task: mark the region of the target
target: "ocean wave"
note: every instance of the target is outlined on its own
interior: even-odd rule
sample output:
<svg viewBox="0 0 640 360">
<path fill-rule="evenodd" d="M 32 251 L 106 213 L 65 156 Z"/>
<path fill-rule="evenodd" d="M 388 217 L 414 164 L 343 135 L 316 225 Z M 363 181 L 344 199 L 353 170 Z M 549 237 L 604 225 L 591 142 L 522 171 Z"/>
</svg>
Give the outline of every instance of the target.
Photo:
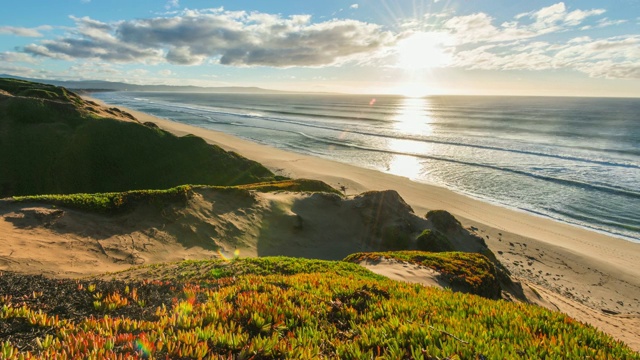
<svg viewBox="0 0 640 360">
<path fill-rule="evenodd" d="M 536 156 L 550 158 L 594 164 L 606 166 L 616 167 L 633 168 L 640 169 L 640 164 L 617 162 L 583 158 L 574 156 L 566 155 L 553 154 L 523 150 L 499 147 L 487 145 L 463 143 L 447 141 L 443 140 L 427 139 L 415 136 L 399 136 L 395 134 L 388 134 L 359 131 L 354 130 L 314 124 L 304 122 L 264 117 L 263 116 L 262 120 L 296 125 L 334 131 L 342 133 L 348 133 L 361 135 L 387 138 L 401 140 L 408 140 L 426 143 L 447 145 L 474 148 Z"/>
<path fill-rule="evenodd" d="M 313 113 L 303 113 L 262 109 L 254 107 L 235 107 L 215 108 L 204 106 L 179 104 L 164 102 L 154 104 L 170 109 L 180 109 L 191 110 L 224 116 L 236 116 L 246 118 L 259 118 L 263 120 L 340 132 L 344 132 L 353 134 L 423 142 L 427 143 L 475 148 L 551 158 L 616 167 L 623 167 L 640 169 L 640 164 L 631 162 L 618 162 L 607 160 L 600 160 L 561 154 L 555 154 L 479 144 L 456 142 L 444 140 L 428 139 L 418 136 L 382 133 L 390 129 L 380 128 L 381 132 L 363 131 L 355 130 L 348 127 L 336 127 L 292 119 L 281 118 L 267 115 L 300 116 L 317 119 L 351 120 L 357 122 L 394 123 L 393 121 L 367 117 L 341 116 Z M 500 133 L 506 130 L 532 133 L 562 135 L 569 137 L 575 136 L 575 132 L 559 132 L 555 129 L 542 130 L 528 127 L 518 128 L 514 127 L 508 128 L 497 126 L 478 126 L 470 124 L 440 122 L 436 125 L 442 128 L 451 128 L 471 130 L 482 130 Z M 607 149 L 581 146 L 563 146 L 559 144 L 542 144 L 555 148 L 580 149 L 590 151 L 604 152 L 623 155 L 640 155 L 640 150 L 624 149 Z M 200 116 L 197 112 L 187 111 L 189 115 Z M 266 114 L 255 113 L 255 111 L 262 111 Z M 534 142 L 533 146 L 541 146 Z M 355 126 L 363 126 L 359 123 Z"/>
<path fill-rule="evenodd" d="M 526 176 L 542 180 L 575 187 L 599 191 L 640 199 L 640 192 L 633 191 L 628 189 L 592 184 L 575 180 L 566 179 L 532 173 L 516 169 L 507 168 L 489 164 L 484 164 L 437 156 L 390 150 L 388 149 L 382 149 L 338 141 L 329 140 L 318 137 L 307 135 L 309 134 L 299 133 L 307 138 L 333 145 L 352 148 L 356 148 L 362 150 L 399 155 L 411 156 L 424 159 L 442 161 L 475 167 L 479 167 Z"/>
</svg>

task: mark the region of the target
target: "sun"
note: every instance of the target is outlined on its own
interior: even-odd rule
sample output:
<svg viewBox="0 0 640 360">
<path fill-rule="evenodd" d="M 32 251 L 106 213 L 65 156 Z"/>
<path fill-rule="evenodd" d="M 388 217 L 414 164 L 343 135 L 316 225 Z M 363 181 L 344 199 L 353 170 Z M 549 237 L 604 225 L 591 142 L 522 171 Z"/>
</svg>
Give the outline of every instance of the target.
<svg viewBox="0 0 640 360">
<path fill-rule="evenodd" d="M 415 32 L 398 42 L 395 49 L 397 56 L 396 66 L 401 69 L 412 71 L 424 69 L 429 69 L 446 66 L 451 63 L 452 59 L 451 54 L 447 51 L 445 47 L 447 39 L 445 34 L 434 32 Z"/>
</svg>

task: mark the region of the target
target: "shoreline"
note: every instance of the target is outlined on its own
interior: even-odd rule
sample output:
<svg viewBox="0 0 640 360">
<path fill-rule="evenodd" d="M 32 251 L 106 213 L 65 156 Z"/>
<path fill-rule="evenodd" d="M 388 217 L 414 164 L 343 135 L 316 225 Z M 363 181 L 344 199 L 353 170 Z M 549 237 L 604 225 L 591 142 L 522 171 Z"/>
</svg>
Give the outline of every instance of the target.
<svg viewBox="0 0 640 360">
<path fill-rule="evenodd" d="M 278 142 L 270 141 L 268 133 L 262 137 L 251 133 L 245 137 L 243 132 L 225 128 L 221 129 L 216 126 L 209 128 L 206 122 L 193 124 L 188 120 L 180 123 L 220 133 L 224 133 L 236 138 L 283 151 L 341 163 L 390 175 L 396 174 L 416 183 L 443 188 L 454 193 L 509 210 L 547 219 L 606 236 L 640 244 L 640 234 L 632 224 L 612 222 L 606 214 L 597 215 L 597 211 L 592 213 L 589 209 L 598 207 L 586 206 L 580 207 L 578 211 L 572 213 L 569 209 L 565 212 L 550 210 L 541 203 L 534 202 L 528 203 L 522 203 L 520 197 L 516 194 L 508 198 L 503 198 L 494 191 L 488 191 L 496 196 L 483 195 L 481 191 L 476 193 L 470 187 L 467 192 L 462 188 L 458 188 L 445 179 L 434 179 L 417 176 L 413 178 L 404 174 L 392 171 L 385 163 L 362 161 L 357 157 L 350 156 L 337 158 L 327 155 L 331 152 L 315 151 L 306 151 L 304 147 L 282 145 Z M 162 112 L 143 107 L 142 111 L 150 111 L 150 116 L 172 121 Z M 176 104 L 179 108 L 189 108 L 194 105 L 197 110 L 199 105 L 186 103 L 182 105 Z M 517 179 L 505 184 L 506 188 L 518 183 Z M 552 210 L 565 208 L 551 206 Z M 615 210 L 611 210 L 611 214 L 617 214 Z M 251 123 L 247 123 L 248 128 L 252 127 Z M 548 199 L 551 204 L 556 200 Z M 401 152 L 397 154 L 413 155 Z M 111 100 L 118 102 L 117 97 Z M 589 195 L 583 195 L 587 200 Z M 373 151 L 386 151 L 373 149 Z M 109 106 L 120 106 L 115 104 Z M 632 219 L 633 215 L 628 215 Z M 524 180 L 526 184 L 530 184 Z"/>
<path fill-rule="evenodd" d="M 485 240 L 500 261 L 518 278 L 523 281 L 523 286 L 538 292 L 557 309 L 583 322 L 589 323 L 625 342 L 636 350 L 640 350 L 640 269 L 640 243 L 635 242 L 518 209 L 513 209 L 477 199 L 440 186 L 415 182 L 407 178 L 312 156 L 298 154 L 246 140 L 227 134 L 171 121 L 120 106 L 110 105 L 131 113 L 142 122 L 154 122 L 161 128 L 179 136 L 191 134 L 201 137 L 206 141 L 261 163 L 275 173 L 295 178 L 307 178 L 321 180 L 336 188 L 346 186 L 348 196 L 371 190 L 395 189 L 420 217 L 429 210 L 442 209 L 450 212 L 460 220 L 464 227 L 472 229 Z M 100 103 L 104 101 L 84 96 Z"/>
</svg>

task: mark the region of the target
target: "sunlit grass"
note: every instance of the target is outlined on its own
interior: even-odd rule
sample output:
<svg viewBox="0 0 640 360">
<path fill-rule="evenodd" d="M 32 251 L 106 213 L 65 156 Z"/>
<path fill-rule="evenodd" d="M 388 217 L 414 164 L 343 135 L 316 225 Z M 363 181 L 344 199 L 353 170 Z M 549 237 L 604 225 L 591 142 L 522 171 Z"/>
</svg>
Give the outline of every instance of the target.
<svg viewBox="0 0 640 360">
<path fill-rule="evenodd" d="M 384 259 L 396 260 L 429 267 L 439 272 L 442 279 L 463 291 L 491 298 L 498 298 L 500 294 L 497 271 L 493 263 L 483 255 L 477 253 L 455 252 L 441 252 L 435 253 L 419 251 L 392 251 L 385 252 L 356 253 L 347 257 L 345 261 L 358 263 L 362 261 L 371 261 L 375 262 Z"/>
<path fill-rule="evenodd" d="M 529 305 L 490 300 L 475 296 L 402 283 L 376 277 L 354 264 L 282 258 L 257 259 L 239 259 L 228 262 L 227 274 L 208 275 L 223 262 L 215 261 L 213 269 L 205 262 L 187 262 L 178 266 L 192 271 L 193 276 L 189 281 L 173 280 L 119 283 L 80 281 L 73 283 L 78 296 L 99 297 L 105 302 L 119 304 L 110 308 L 92 309 L 92 316 L 63 319 L 50 314 L 52 310 L 39 303 L 49 293 L 13 297 L 3 294 L 0 298 L 0 322 L 25 321 L 33 331 L 41 335 L 31 342 L 19 344 L 31 350 L 22 350 L 9 338 L 0 343 L 0 359 L 37 358 L 162 358 L 237 358 L 276 359 L 285 358 L 308 359 L 322 358 L 343 359 L 387 358 L 400 359 L 502 359 L 525 358 L 565 359 L 569 358 L 616 359 L 637 359 L 638 355 L 623 345 L 591 327 L 580 324 L 560 313 Z M 167 298 L 159 303 L 153 298 L 159 291 Z M 146 311 L 148 316 L 132 316 Z"/>
<path fill-rule="evenodd" d="M 164 190 L 134 190 L 130 191 L 88 194 L 49 195 L 15 196 L 10 199 L 16 202 L 36 202 L 96 212 L 113 214 L 127 211 L 141 204 L 164 204 L 174 202 L 186 202 L 192 195 L 194 189 L 208 189 L 221 192 L 236 191 L 246 193 L 251 190 L 262 192 L 290 191 L 295 192 L 325 192 L 340 195 L 339 191 L 320 181 L 314 180 L 298 179 L 296 180 L 287 180 L 235 186 L 184 185 Z"/>
</svg>

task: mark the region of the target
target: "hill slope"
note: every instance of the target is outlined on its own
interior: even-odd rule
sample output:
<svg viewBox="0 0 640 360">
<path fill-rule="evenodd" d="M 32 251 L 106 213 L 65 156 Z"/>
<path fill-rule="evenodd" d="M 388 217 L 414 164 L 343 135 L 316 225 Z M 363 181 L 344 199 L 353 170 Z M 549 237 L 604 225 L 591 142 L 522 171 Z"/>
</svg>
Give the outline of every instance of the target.
<svg viewBox="0 0 640 360">
<path fill-rule="evenodd" d="M 225 151 L 194 136 L 177 137 L 150 124 L 141 124 L 131 115 L 114 108 L 106 108 L 84 100 L 75 94 L 63 88 L 12 79 L 0 79 L 0 166 L 3 170 L 0 174 L 0 196 L 39 194 L 120 191 L 139 189 L 159 189 L 185 184 L 229 185 L 251 183 L 272 179 L 274 175 L 259 163 L 247 159 L 235 153 Z"/>
<path fill-rule="evenodd" d="M 0 277 L 0 338 L 6 339 L 0 346 L 0 358 L 17 359 L 29 352 L 37 358 L 149 358 L 358 359 L 382 358 L 393 359 L 639 359 L 639 355 L 621 343 L 589 326 L 581 324 L 562 314 L 535 306 L 484 299 L 480 297 L 383 279 L 352 263 L 283 258 L 235 259 L 230 264 L 220 261 L 186 262 L 172 265 L 164 281 L 101 281 L 97 280 L 65 281 L 3 273 Z M 152 268 L 162 274 L 164 264 Z M 177 278 L 187 271 L 186 281 Z"/>
</svg>

